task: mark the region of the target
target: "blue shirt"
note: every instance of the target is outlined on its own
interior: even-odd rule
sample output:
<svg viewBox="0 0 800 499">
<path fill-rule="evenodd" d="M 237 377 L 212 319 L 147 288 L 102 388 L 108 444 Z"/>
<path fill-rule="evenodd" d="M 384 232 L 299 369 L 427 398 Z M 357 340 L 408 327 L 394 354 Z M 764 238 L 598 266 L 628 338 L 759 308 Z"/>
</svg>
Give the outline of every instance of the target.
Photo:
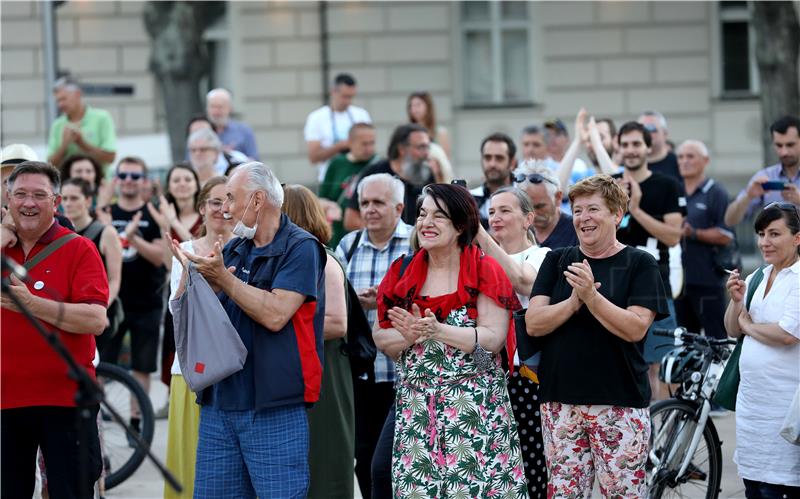
<svg viewBox="0 0 800 499">
<path fill-rule="evenodd" d="M 252 129 L 247 125 L 238 121 L 230 120 L 224 129 L 217 131 L 219 137 L 224 146 L 243 153 L 251 159 L 258 160 L 258 150 Z"/>
<path fill-rule="evenodd" d="M 243 369 L 220 382 L 202 391 L 198 396 L 198 403 L 226 410 L 252 410 L 313 403 L 318 399 L 322 374 L 324 305 L 324 268 L 327 255 L 319 242 L 311 235 L 298 227 L 282 213 L 280 227 L 272 242 L 262 247 L 256 247 L 251 239 L 237 238 L 228 243 L 222 253 L 226 267 L 236 267 L 234 275 L 249 285 L 265 290 L 279 289 L 296 292 L 305 296 L 305 301 L 281 330 L 272 332 L 252 319 L 226 294 L 219 292 L 220 301 L 248 351 L 248 355 Z"/>
<path fill-rule="evenodd" d="M 771 181 L 778 181 L 789 182 L 800 188 L 800 170 L 793 178 L 789 178 L 784 170 L 782 165 L 779 163 L 767 167 L 760 170 L 753 175 L 749 181 L 748 186 L 756 178 L 760 176 L 765 176 Z M 756 211 L 773 202 L 785 202 L 780 191 L 776 190 L 774 191 L 765 191 L 764 195 L 751 200 L 746 211 L 745 218 L 750 218 L 754 216 Z M 736 199 L 738 200 L 746 196 L 746 188 L 741 190 Z"/>
<path fill-rule="evenodd" d="M 539 242 L 540 246 L 552 249 L 556 249 L 564 247 L 576 246 L 579 244 L 576 232 L 574 228 L 571 216 L 564 213 L 560 212 L 559 220 L 555 228 L 545 241 Z"/>
<path fill-rule="evenodd" d="M 724 223 L 724 215 L 728 205 L 728 195 L 725 188 L 708 177 L 691 195 L 687 195 L 687 211 L 686 222 L 695 229 L 719 228 L 732 237 L 735 236 Z M 684 274 L 686 284 L 708 286 L 721 286 L 723 275 L 715 270 L 714 254 L 718 246 L 709 244 L 696 240 L 684 239 L 682 257 L 685 270 Z"/>
<path fill-rule="evenodd" d="M 364 230 L 353 252 L 349 262 L 345 258 L 354 242 L 356 235 L 361 231 L 354 231 L 343 237 L 337 248 L 336 253 L 340 260 L 346 265 L 348 278 L 356 291 L 374 286 L 378 286 L 383 279 L 391 263 L 404 254 L 410 254 L 409 239 L 413 227 L 400 220 L 389 242 L 382 248 L 377 248 L 369 239 L 368 233 Z M 395 378 L 395 362 L 378 350 L 375 362 L 375 382 L 393 382 Z M 377 317 L 377 310 L 366 310 L 368 322 L 374 326 Z"/>
</svg>

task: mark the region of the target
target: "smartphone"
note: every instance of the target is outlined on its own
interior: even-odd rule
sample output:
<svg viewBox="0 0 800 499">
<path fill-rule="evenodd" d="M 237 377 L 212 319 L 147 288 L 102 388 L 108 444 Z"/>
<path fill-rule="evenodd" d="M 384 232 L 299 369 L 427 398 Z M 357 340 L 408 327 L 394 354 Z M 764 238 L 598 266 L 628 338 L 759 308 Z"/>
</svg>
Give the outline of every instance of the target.
<svg viewBox="0 0 800 499">
<path fill-rule="evenodd" d="M 761 184 L 762 188 L 766 191 L 772 190 L 777 191 L 786 189 L 788 187 L 786 182 L 780 181 L 768 181 Z"/>
<path fill-rule="evenodd" d="M 466 180 L 462 179 L 455 179 L 451 181 L 451 184 L 458 185 L 462 187 L 467 188 L 467 184 Z"/>
</svg>

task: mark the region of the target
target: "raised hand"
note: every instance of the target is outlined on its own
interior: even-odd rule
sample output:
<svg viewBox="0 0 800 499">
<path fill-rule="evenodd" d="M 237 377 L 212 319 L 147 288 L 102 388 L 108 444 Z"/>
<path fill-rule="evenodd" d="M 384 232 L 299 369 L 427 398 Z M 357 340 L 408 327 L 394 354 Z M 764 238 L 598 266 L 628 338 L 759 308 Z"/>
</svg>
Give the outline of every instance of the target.
<svg viewBox="0 0 800 499">
<path fill-rule="evenodd" d="M 403 336 L 406 341 L 412 344 L 417 343 L 420 339 L 420 335 L 414 326 L 421 317 L 419 308 L 416 304 L 412 304 L 412 313 L 399 307 L 394 307 L 388 311 L 388 315 L 393 327 Z"/>
<path fill-rule="evenodd" d="M 736 303 L 740 303 L 744 300 L 744 296 L 746 288 L 746 282 L 740 279 L 739 269 L 734 269 L 731 273 L 726 283 L 729 294 L 732 300 Z"/>
<path fill-rule="evenodd" d="M 578 298 L 582 303 L 586 303 L 595 297 L 600 283 L 596 283 L 590 265 L 585 258 L 582 262 L 576 262 L 568 266 L 564 274 L 568 283 L 573 289 Z"/>
<path fill-rule="evenodd" d="M 142 211 L 137 211 L 134 215 L 132 219 L 129 221 L 124 230 L 124 233 L 128 241 L 132 241 L 132 239 L 139 228 L 139 224 L 141 220 L 142 216 Z"/>
</svg>

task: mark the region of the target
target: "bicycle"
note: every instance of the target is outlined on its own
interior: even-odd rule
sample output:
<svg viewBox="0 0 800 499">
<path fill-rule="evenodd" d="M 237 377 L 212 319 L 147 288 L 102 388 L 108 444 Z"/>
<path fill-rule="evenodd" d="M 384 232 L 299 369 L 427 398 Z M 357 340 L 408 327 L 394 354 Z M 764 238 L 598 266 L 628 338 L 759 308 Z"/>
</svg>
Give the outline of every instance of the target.
<svg viewBox="0 0 800 499">
<path fill-rule="evenodd" d="M 116 365 L 101 361 L 96 368 L 96 376 L 105 393 L 106 400 L 122 417 L 125 422 L 130 420 L 132 399 L 139 405 L 141 436 L 150 446 L 154 435 L 155 417 L 150 399 L 137 380 L 124 369 Z M 132 446 L 124 428 L 111 417 L 102 407 L 98 421 L 104 458 L 105 478 L 105 489 L 109 490 L 123 482 L 135 472 L 144 460 L 146 453 L 144 449 Z"/>
<path fill-rule="evenodd" d="M 721 491 L 722 464 L 721 441 L 713 422 L 709 416 L 713 396 L 735 340 L 710 338 L 689 332 L 683 327 L 672 330 L 656 330 L 653 334 L 674 337 L 678 346 L 663 358 L 659 375 L 663 382 L 678 385 L 673 398 L 655 403 L 650 407 L 651 427 L 650 450 L 646 467 L 646 478 L 648 485 L 648 498 L 655 499 L 666 497 L 703 497 L 707 499 L 716 499 Z"/>
</svg>

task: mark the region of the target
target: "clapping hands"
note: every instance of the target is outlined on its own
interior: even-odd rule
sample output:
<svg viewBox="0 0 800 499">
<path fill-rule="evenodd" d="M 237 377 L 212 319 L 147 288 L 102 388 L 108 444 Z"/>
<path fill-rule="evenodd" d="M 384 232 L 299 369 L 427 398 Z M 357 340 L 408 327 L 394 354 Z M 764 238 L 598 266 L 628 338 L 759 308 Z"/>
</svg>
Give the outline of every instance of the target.
<svg viewBox="0 0 800 499">
<path fill-rule="evenodd" d="M 417 304 L 412 304 L 412 308 L 411 312 L 398 307 L 394 307 L 388 311 L 388 315 L 393 327 L 404 337 L 407 342 L 414 344 L 431 339 L 435 339 L 441 330 L 441 325 L 438 321 L 434 313 L 429 309 L 425 310 L 424 317 Z"/>
</svg>

